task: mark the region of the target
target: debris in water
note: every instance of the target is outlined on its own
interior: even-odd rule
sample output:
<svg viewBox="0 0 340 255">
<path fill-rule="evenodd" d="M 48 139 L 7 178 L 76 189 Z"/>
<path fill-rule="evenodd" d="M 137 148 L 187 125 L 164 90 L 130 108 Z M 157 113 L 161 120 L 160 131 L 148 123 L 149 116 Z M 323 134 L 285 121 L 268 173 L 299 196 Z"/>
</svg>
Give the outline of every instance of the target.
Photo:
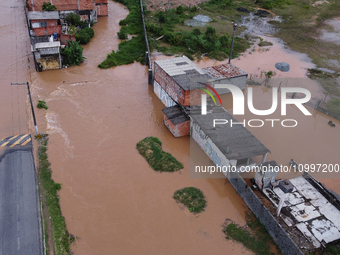
<svg viewBox="0 0 340 255">
<path fill-rule="evenodd" d="M 285 72 L 288 72 L 290 69 L 290 65 L 284 62 L 278 62 L 280 63 L 276 63 L 275 66 L 278 70 Z"/>
</svg>

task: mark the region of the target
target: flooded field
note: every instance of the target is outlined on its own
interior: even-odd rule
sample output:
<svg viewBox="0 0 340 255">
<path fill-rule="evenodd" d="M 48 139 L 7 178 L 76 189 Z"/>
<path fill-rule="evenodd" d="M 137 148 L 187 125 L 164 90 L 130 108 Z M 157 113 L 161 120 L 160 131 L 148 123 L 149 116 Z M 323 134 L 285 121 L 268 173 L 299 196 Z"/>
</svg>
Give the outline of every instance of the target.
<svg viewBox="0 0 340 255">
<path fill-rule="evenodd" d="M 47 102 L 48 110 L 37 110 L 37 118 L 40 131 L 49 133 L 49 155 L 55 181 L 62 184 L 60 195 L 61 207 L 69 232 L 78 237 L 72 249 L 75 255 L 110 254 L 223 254 L 227 251 L 232 254 L 252 254 L 241 245 L 227 240 L 221 230 L 224 219 L 229 218 L 241 225 L 245 225 L 245 211 L 247 207 L 228 182 L 224 179 L 192 179 L 189 172 L 190 164 L 210 164 L 202 150 L 197 149 L 197 158 L 190 158 L 190 137 L 174 138 L 163 124 L 163 105 L 147 83 L 147 68 L 137 63 L 101 71 L 97 66 L 112 49 L 117 50 L 119 41 L 115 33 L 119 30 L 118 22 L 128 14 L 127 8 L 120 4 L 109 1 L 109 17 L 101 17 L 94 26 L 95 36 L 84 48 L 85 63 L 80 66 L 54 71 L 36 72 L 28 67 L 29 47 L 24 20 L 7 1 L 0 4 L 2 14 L 1 29 L 5 35 L 0 39 L 2 58 L 0 67 L 4 90 L 1 94 L 1 109 L 14 105 L 10 114 L 1 110 L 4 125 L 1 130 L 3 136 L 27 132 L 27 117 L 25 103 L 27 91 L 23 88 L 4 87 L 12 80 L 31 82 L 34 102 L 39 98 Z M 325 161 L 336 163 L 339 147 L 337 140 L 339 122 L 335 122 L 337 127 L 333 129 L 326 124 L 329 118 L 312 110 L 313 116 L 306 120 L 297 109 L 289 109 L 290 118 L 302 118 L 298 128 L 293 131 L 279 128 L 251 129 L 254 135 L 273 152 L 267 160 L 275 159 L 278 163 L 287 164 L 291 157 L 302 163 Z M 171 154 L 184 164 L 184 169 L 172 174 L 154 172 L 135 148 L 137 142 L 148 136 L 157 136 L 163 143 L 163 149 Z M 175 190 L 192 185 L 202 190 L 208 202 L 205 212 L 195 216 L 176 203 L 172 197 Z M 249 73 L 257 73 L 255 53 L 233 62 Z M 294 64 L 299 72 L 291 76 L 278 76 L 282 78 L 305 78 L 303 70 L 311 65 L 290 53 L 293 60 L 281 59 Z M 267 107 L 271 101 L 269 88 L 256 87 L 255 96 L 262 95 L 263 100 L 254 106 Z M 278 59 L 287 52 L 282 48 L 275 50 L 277 55 L 270 55 L 274 50 L 256 54 L 265 54 L 268 61 L 272 58 Z M 336 190 L 336 180 L 326 179 L 325 183 Z M 217 63 L 204 60 L 199 63 L 201 67 Z M 313 84 L 315 95 L 319 93 L 318 86 Z M 223 99 L 232 105 L 227 95 Z M 9 47 L 17 42 L 17 48 Z M 247 113 L 246 118 L 254 118 Z M 17 1 L 16 6 L 23 1 Z"/>
</svg>

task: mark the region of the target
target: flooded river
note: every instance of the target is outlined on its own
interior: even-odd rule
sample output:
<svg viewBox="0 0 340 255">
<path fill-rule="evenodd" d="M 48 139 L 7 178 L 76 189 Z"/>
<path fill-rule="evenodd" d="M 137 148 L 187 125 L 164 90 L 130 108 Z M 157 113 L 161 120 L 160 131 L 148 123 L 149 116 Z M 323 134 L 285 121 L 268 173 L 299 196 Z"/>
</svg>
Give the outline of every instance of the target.
<svg viewBox="0 0 340 255">
<path fill-rule="evenodd" d="M 101 71 L 97 66 L 112 49 L 117 49 L 118 43 L 116 33 L 119 29 L 118 22 L 129 13 L 121 4 L 109 2 L 109 17 L 102 17 L 94 27 L 95 37 L 84 48 L 85 64 L 57 71 L 48 71 L 40 73 L 32 72 L 33 95 L 46 101 L 49 109 L 38 113 L 38 122 L 43 129 L 50 134 L 49 154 L 55 181 L 61 183 L 60 200 L 62 210 L 69 232 L 79 237 L 71 250 L 76 254 L 223 254 L 228 250 L 236 254 L 251 254 L 241 245 L 225 240 L 221 225 L 227 217 L 240 224 L 245 224 L 244 213 L 246 206 L 233 189 L 224 179 L 207 180 L 203 179 L 190 179 L 189 167 L 190 163 L 189 137 L 175 139 L 163 124 L 162 104 L 147 83 L 147 68 L 137 63 Z M 179 172 L 171 174 L 154 172 L 135 148 L 137 142 L 147 136 L 157 136 L 163 143 L 163 149 L 171 153 L 186 167 Z M 208 205 L 205 212 L 196 216 L 179 206 L 172 198 L 174 191 L 187 186 L 199 187 L 207 197 Z"/>
<path fill-rule="evenodd" d="M 110 254 L 227 254 L 252 254 L 241 245 L 225 239 L 221 226 L 227 217 L 241 225 L 245 224 L 245 211 L 247 207 L 228 182 L 224 179 L 192 179 L 189 172 L 190 164 L 199 160 L 205 163 L 210 162 L 201 150 L 197 150 L 197 159 L 190 159 L 190 137 L 174 138 L 164 125 L 162 111 L 164 107 L 147 83 L 147 68 L 137 63 L 101 71 L 97 66 L 112 49 L 117 50 L 119 42 L 115 33 L 119 30 L 118 22 L 128 14 L 127 8 L 120 4 L 109 1 L 109 17 L 101 17 L 94 26 L 95 36 L 84 48 L 84 55 L 87 59 L 83 65 L 60 70 L 38 73 L 26 67 L 33 62 L 27 62 L 27 31 L 24 25 L 24 19 L 16 13 L 17 9 L 9 8 L 10 0 L 0 3 L 2 36 L 0 41 L 2 57 L 0 67 L 2 79 L 7 83 L 15 79 L 19 82 L 28 78 L 32 85 L 32 94 L 36 103 L 38 98 L 47 101 L 48 110 L 37 110 L 37 118 L 40 131 L 50 133 L 49 155 L 55 181 L 62 184 L 60 195 L 61 207 L 69 232 L 78 237 L 72 249 L 75 255 Z M 264 129 L 250 130 L 273 152 L 267 159 L 274 159 L 283 164 L 291 158 L 305 162 L 316 159 L 326 159 L 335 163 L 337 152 L 326 148 L 340 148 L 333 137 L 339 134 L 338 128 L 332 130 L 327 124 L 327 118 L 323 115 L 313 112 L 313 117 L 293 132 L 289 131 Z M 163 143 L 163 149 L 171 154 L 184 164 L 184 169 L 172 174 L 154 172 L 135 148 L 137 142 L 148 136 L 157 136 Z M 27 92 L 22 88 L 5 87 L 1 94 L 1 108 L 14 104 L 10 114 L 1 110 L 5 125 L 1 131 L 5 136 L 27 131 L 27 107 L 22 106 L 25 102 Z M 172 197 L 175 190 L 189 186 L 195 186 L 203 191 L 208 202 L 205 212 L 195 216 L 176 203 Z M 265 88 L 255 88 L 256 94 L 267 93 Z M 20 120 L 15 115 L 15 110 L 20 112 Z M 18 96 L 24 99 L 19 104 Z M 245 65 L 241 67 L 251 73 Z M 267 106 L 269 99 L 261 105 Z M 241 65 L 242 60 L 234 64 Z M 335 182 L 328 182 L 335 187 Z M 16 44 L 14 49 L 9 47 Z"/>
</svg>

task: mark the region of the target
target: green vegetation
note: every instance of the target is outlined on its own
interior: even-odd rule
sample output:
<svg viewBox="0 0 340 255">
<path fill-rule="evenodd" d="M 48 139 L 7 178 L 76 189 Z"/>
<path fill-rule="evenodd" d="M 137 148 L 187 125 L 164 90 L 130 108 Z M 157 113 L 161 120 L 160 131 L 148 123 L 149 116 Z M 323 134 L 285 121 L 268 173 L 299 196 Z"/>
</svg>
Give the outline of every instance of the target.
<svg viewBox="0 0 340 255">
<path fill-rule="evenodd" d="M 68 40 L 69 46 L 64 49 L 61 53 L 63 57 L 63 65 L 70 66 L 80 65 L 86 58 L 82 56 L 83 49 L 79 44 L 78 42 L 70 41 L 69 42 Z"/>
<path fill-rule="evenodd" d="M 277 246 L 265 228 L 256 217 L 252 212 L 247 212 L 246 215 L 247 227 L 248 225 L 249 229 L 239 226 L 234 223 L 226 224 L 228 225 L 224 227 L 223 231 L 226 235 L 226 239 L 231 239 L 241 243 L 247 248 L 252 251 L 257 255 L 275 255 L 275 253 L 271 252 L 271 247 Z"/>
<path fill-rule="evenodd" d="M 339 255 L 340 253 L 340 244 L 338 243 L 339 244 L 335 244 L 327 245 L 326 249 L 324 250 L 322 254 L 325 255 Z"/>
<path fill-rule="evenodd" d="M 81 44 L 87 44 L 91 39 L 94 35 L 94 30 L 90 27 L 85 27 L 85 28 L 76 33 L 75 37 L 77 41 Z"/>
<path fill-rule="evenodd" d="M 266 41 L 262 41 L 257 45 L 261 47 L 267 46 L 271 46 L 274 45 L 270 42 Z"/>
<path fill-rule="evenodd" d="M 39 100 L 38 101 L 37 108 L 43 109 L 41 108 L 43 108 L 47 110 L 48 108 L 48 106 L 47 106 L 45 101 Z"/>
<path fill-rule="evenodd" d="M 85 21 L 81 20 L 80 16 L 78 14 L 74 13 L 70 13 L 65 17 L 65 21 L 70 25 L 70 27 L 68 31 L 68 34 L 75 34 L 76 38 L 76 42 L 77 41 L 81 44 L 87 44 L 91 39 L 94 35 L 94 30 L 90 27 L 88 27 L 88 23 Z M 91 22 L 91 27 L 93 24 L 93 22 Z"/>
<path fill-rule="evenodd" d="M 97 66 L 103 69 L 109 68 L 113 66 L 117 66 L 126 64 L 130 64 L 137 61 L 144 64 L 145 60 L 145 54 L 146 50 L 145 41 L 142 24 L 142 20 L 139 0 L 117 0 L 126 6 L 130 11 L 126 19 L 120 21 L 121 29 L 117 34 L 120 39 L 127 39 L 127 34 L 133 35 L 131 40 L 123 41 L 118 45 L 118 52 L 112 51 L 102 63 Z"/>
<path fill-rule="evenodd" d="M 67 15 L 66 16 L 64 20 L 70 25 L 74 25 L 74 26 L 83 28 L 87 27 L 87 22 L 82 20 L 81 19 L 79 15 L 75 13 L 70 13 Z"/>
<path fill-rule="evenodd" d="M 52 237 L 54 246 L 54 254 L 61 255 L 70 254 L 70 238 L 73 235 L 69 235 L 67 231 L 64 217 L 62 215 L 60 207 L 59 200 L 58 192 L 61 188 L 61 184 L 54 182 L 52 178 L 52 171 L 48 160 L 47 149 L 48 142 L 47 135 L 42 135 L 42 139 L 39 139 L 38 162 L 38 177 L 41 190 L 43 194 L 48 213 L 48 217 L 51 224 Z"/>
<path fill-rule="evenodd" d="M 192 187 L 186 187 L 175 192 L 173 198 L 178 202 L 182 203 L 186 206 L 187 206 L 190 211 L 190 212 L 197 213 L 204 211 L 205 205 L 206 207 L 206 202 L 205 198 L 203 194 L 199 189 Z"/>
<path fill-rule="evenodd" d="M 43 2 L 42 9 L 44 11 L 54 11 L 58 8 L 57 7 L 53 5 L 49 2 Z"/>
<path fill-rule="evenodd" d="M 336 114 L 340 115 L 340 99 L 338 98 L 334 98 L 330 100 L 329 100 L 326 105 L 328 110 Z"/>
<path fill-rule="evenodd" d="M 182 53 L 192 59 L 195 55 L 198 59 L 204 52 L 208 57 L 219 60 L 223 60 L 229 56 L 232 38 L 228 33 L 217 31 L 218 26 L 214 27 L 214 22 L 211 22 L 209 26 L 205 30 L 198 28 L 193 28 L 184 25 L 185 20 L 189 19 L 196 15 L 198 8 L 191 8 L 184 6 L 179 6 L 175 9 L 166 10 L 166 12 L 160 11 L 154 13 L 150 13 L 147 17 L 148 22 L 146 24 L 147 32 L 151 34 L 150 44 L 152 48 L 154 48 L 164 53 L 170 52 L 173 54 L 177 54 Z M 248 41 L 240 37 L 235 37 L 233 52 L 233 58 L 237 57 L 240 52 L 244 52 L 249 46 Z M 161 40 L 154 40 L 162 36 Z"/>
<path fill-rule="evenodd" d="M 166 172 L 172 172 L 177 171 L 183 168 L 182 163 L 178 162 L 171 154 L 163 151 L 161 146 L 162 144 L 158 138 L 154 137 L 148 137 L 138 142 L 136 147 L 140 154 L 146 159 L 149 164 L 155 171 Z"/>
</svg>

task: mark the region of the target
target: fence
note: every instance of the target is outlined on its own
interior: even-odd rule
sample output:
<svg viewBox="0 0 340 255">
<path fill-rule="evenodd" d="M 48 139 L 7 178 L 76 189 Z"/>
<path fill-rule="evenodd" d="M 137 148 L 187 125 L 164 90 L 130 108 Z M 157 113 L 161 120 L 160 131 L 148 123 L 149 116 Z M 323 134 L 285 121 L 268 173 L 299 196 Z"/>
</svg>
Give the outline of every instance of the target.
<svg viewBox="0 0 340 255">
<path fill-rule="evenodd" d="M 260 221 L 264 225 L 271 236 L 280 248 L 283 254 L 288 255 L 303 255 L 303 253 L 285 230 L 281 226 L 272 214 L 268 210 L 265 206 L 252 190 L 238 173 L 229 172 L 227 177 L 229 181 L 237 192 Z"/>
<path fill-rule="evenodd" d="M 151 55 L 148 41 L 146 29 L 145 24 L 145 20 L 143 4 L 143 0 L 140 0 L 141 9 L 142 21 L 146 46 L 147 52 L 146 50 L 145 62 L 148 67 L 148 84 L 152 84 L 153 80 L 153 76 L 151 60 Z"/>
</svg>

